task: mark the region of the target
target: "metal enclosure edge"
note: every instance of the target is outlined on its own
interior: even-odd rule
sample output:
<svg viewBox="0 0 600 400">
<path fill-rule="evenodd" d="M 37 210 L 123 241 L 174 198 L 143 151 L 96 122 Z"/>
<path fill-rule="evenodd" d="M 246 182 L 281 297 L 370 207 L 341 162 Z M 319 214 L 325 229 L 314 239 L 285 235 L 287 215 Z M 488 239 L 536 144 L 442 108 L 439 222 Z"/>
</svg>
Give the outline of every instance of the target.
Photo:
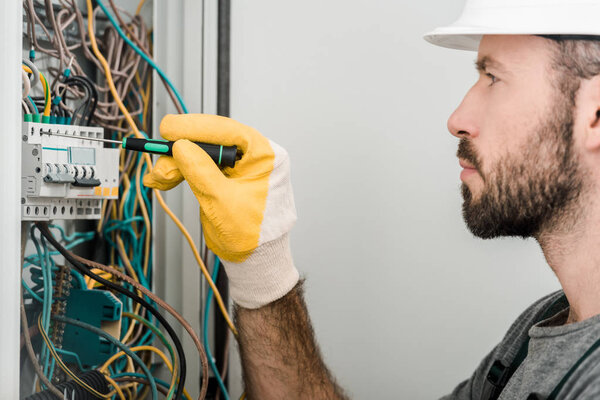
<svg viewBox="0 0 600 400">
<path fill-rule="evenodd" d="M 2 266 L 2 281 L 0 291 L 0 302 L 3 307 L 3 327 L 0 336 L 0 383 L 3 398 L 15 399 L 19 397 L 19 324 L 19 318 L 20 263 L 20 234 L 21 216 L 20 211 L 21 169 L 21 115 L 19 99 L 21 95 L 21 74 L 20 70 L 22 30 L 22 3 L 15 0 L 2 2 L 0 9 L 0 35 L 3 39 L 0 43 L 0 52 L 4 57 L 4 62 L 0 63 L 0 88 L 3 95 L 0 98 L 0 117 L 3 122 L 3 144 L 0 148 L 0 177 L 4 193 L 0 198 L 0 223 L 3 229 L 0 241 L 0 253 L 3 259 Z"/>
</svg>

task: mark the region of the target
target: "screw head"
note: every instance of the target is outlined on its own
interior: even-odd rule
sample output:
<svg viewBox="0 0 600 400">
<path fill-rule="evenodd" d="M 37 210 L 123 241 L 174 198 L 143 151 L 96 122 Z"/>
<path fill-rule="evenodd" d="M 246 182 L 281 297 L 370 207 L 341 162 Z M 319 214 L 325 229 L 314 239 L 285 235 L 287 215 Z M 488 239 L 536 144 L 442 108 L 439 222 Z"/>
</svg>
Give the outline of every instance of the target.
<svg viewBox="0 0 600 400">
<path fill-rule="evenodd" d="M 36 148 L 32 150 L 32 154 L 33 156 L 37 156 L 38 154 L 38 149 Z"/>
<path fill-rule="evenodd" d="M 22 138 L 23 141 L 26 142 L 28 141 L 28 137 L 27 135 L 23 135 Z"/>
</svg>

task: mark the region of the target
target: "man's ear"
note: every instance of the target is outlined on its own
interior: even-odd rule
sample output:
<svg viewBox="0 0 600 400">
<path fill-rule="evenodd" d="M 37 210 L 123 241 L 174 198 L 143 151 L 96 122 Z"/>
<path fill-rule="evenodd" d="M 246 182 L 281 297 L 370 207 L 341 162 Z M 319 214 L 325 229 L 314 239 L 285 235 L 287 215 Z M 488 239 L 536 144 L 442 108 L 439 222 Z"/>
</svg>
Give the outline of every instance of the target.
<svg viewBox="0 0 600 400">
<path fill-rule="evenodd" d="M 585 133 L 584 142 L 586 149 L 593 152 L 600 151 L 600 75 L 598 75 L 588 80 L 583 80 L 577 97 L 577 108 L 579 108 L 580 116 L 582 117 L 583 127 Z"/>
</svg>

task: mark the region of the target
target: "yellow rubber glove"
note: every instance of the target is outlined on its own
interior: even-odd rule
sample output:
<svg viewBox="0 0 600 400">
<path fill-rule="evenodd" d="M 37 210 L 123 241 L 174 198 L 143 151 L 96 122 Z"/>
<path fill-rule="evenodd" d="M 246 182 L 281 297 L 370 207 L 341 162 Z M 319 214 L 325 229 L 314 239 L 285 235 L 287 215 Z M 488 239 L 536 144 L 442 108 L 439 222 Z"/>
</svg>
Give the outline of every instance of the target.
<svg viewBox="0 0 600 400">
<path fill-rule="evenodd" d="M 173 157 L 161 156 L 151 172 L 144 177 L 144 185 L 161 190 L 168 190 L 176 186 L 185 178 L 200 204 L 200 217 L 207 246 L 222 260 L 230 282 L 230 291 L 233 301 L 246 308 L 257 308 L 284 296 L 298 282 L 298 272 L 293 264 L 289 244 L 289 232 L 297 219 L 290 179 L 288 154 L 282 147 L 267 139 L 256 130 L 231 119 L 212 115 L 196 114 L 164 116 L 159 130 L 163 138 L 176 142 L 173 146 Z M 237 145 L 244 155 L 233 168 L 219 169 L 206 152 L 191 141 L 227 145 Z"/>
</svg>

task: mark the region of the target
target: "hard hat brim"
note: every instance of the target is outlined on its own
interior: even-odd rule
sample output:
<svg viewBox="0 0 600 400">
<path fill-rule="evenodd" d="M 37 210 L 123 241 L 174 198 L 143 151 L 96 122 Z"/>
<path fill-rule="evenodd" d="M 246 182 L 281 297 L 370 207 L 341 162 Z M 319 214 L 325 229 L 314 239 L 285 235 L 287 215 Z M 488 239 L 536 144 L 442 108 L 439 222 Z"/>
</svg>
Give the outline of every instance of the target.
<svg viewBox="0 0 600 400">
<path fill-rule="evenodd" d="M 465 33 L 464 30 L 452 29 L 448 28 L 439 28 L 431 32 L 424 35 L 424 39 L 430 43 L 438 46 L 452 49 L 472 51 L 477 51 L 482 37 L 486 33 L 482 32 L 478 33 Z"/>
<path fill-rule="evenodd" d="M 482 35 L 575 35 L 600 36 L 600 24 L 597 17 L 600 13 L 600 3 L 596 0 L 581 0 L 577 1 L 567 0 L 549 2 L 545 0 L 490 0 L 488 6 L 482 1 L 469 0 L 459 19 L 450 25 L 438 28 L 431 32 L 424 35 L 424 39 L 435 45 L 455 49 L 477 51 Z"/>
<path fill-rule="evenodd" d="M 471 29 L 467 28 L 458 28 L 450 26 L 450 27 L 439 28 L 422 36 L 426 41 L 437 46 L 453 49 L 472 51 L 478 51 L 479 44 L 483 35 L 555 35 L 578 36 L 596 36 L 600 41 L 600 32 L 591 34 L 587 31 L 582 31 L 572 30 L 561 32 L 556 30 L 546 31 L 537 30 L 535 31 L 524 30 L 519 32 L 512 31 L 511 32 L 491 29 L 475 28 Z"/>
</svg>

